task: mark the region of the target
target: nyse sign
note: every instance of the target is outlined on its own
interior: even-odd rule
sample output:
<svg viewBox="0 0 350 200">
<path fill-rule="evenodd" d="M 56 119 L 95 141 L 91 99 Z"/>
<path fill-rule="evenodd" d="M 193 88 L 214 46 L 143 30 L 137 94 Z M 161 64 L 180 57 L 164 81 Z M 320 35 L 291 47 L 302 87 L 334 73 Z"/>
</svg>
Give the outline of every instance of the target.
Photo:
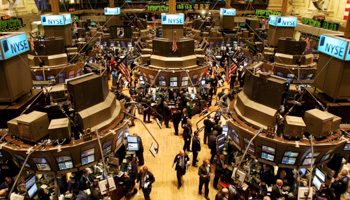
<svg viewBox="0 0 350 200">
<path fill-rule="evenodd" d="M 3 55 L 3 59 L 7 59 L 11 57 L 15 56 L 21 53 L 25 52 L 29 50 L 29 46 L 27 38 L 25 33 L 21 34 L 6 38 L 1 40 L 1 44 Z"/>
<path fill-rule="evenodd" d="M 350 56 L 348 51 L 347 49 L 348 41 L 333 37 L 324 35 L 321 35 L 319 43 L 318 50 L 319 51 L 337 58 L 344 60 L 344 56 L 346 60 L 350 60 Z M 346 54 L 346 58 L 345 56 Z"/>
<path fill-rule="evenodd" d="M 65 25 L 70 24 L 72 23 L 71 14 L 64 14 L 60 15 L 42 15 L 41 17 L 41 21 L 43 26 L 50 26 Z"/>
<path fill-rule="evenodd" d="M 236 16 L 236 9 L 230 9 L 220 8 L 220 15 L 227 16 Z"/>
<path fill-rule="evenodd" d="M 183 25 L 184 23 L 184 15 L 182 14 L 162 14 L 161 18 L 162 20 L 162 25 Z"/>
<path fill-rule="evenodd" d="M 120 14 L 121 10 L 120 12 L 120 7 L 110 8 L 109 9 L 108 7 L 104 9 L 104 15 L 120 15 Z"/>
<path fill-rule="evenodd" d="M 297 17 L 283 17 L 273 16 L 269 16 L 269 24 L 272 25 L 280 27 L 295 27 L 297 24 Z"/>
</svg>

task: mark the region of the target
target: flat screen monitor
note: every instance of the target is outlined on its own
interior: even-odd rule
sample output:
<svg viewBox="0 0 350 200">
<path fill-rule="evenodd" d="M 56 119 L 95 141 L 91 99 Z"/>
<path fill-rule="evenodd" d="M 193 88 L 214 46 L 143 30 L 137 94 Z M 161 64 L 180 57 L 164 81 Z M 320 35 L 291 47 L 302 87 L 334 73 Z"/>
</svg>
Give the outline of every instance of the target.
<svg viewBox="0 0 350 200">
<path fill-rule="evenodd" d="M 316 190 L 320 190 L 321 188 L 322 182 L 315 176 L 314 176 L 312 181 L 313 185 L 318 189 Z"/>
<path fill-rule="evenodd" d="M 95 45 L 100 45 L 100 41 L 96 41 Z"/>
<path fill-rule="evenodd" d="M 281 72 L 277 72 L 276 75 L 280 77 L 284 77 L 284 74 Z"/>
<path fill-rule="evenodd" d="M 38 190 L 37 184 L 35 182 L 34 185 L 26 192 L 28 192 L 28 196 L 31 198 L 33 198 L 33 197 L 36 193 Z"/>
<path fill-rule="evenodd" d="M 323 182 L 325 182 L 326 176 L 322 171 L 317 168 L 316 169 L 315 173 L 318 178 Z"/>
<path fill-rule="evenodd" d="M 106 47 L 107 45 L 107 41 L 103 41 L 103 46 Z"/>
<path fill-rule="evenodd" d="M 115 45 L 115 43 L 113 41 L 110 45 L 110 47 L 114 47 Z"/>
<path fill-rule="evenodd" d="M 320 152 L 317 152 L 313 154 L 313 156 L 314 158 L 319 156 L 320 154 Z M 312 153 L 311 152 L 305 157 L 307 158 L 311 158 Z"/>
<path fill-rule="evenodd" d="M 38 75 L 37 77 L 36 75 L 36 80 L 39 81 L 44 81 L 44 80 L 43 76 Z"/>
<path fill-rule="evenodd" d="M 47 80 L 50 81 L 55 81 L 55 77 L 53 75 L 49 75 L 48 77 L 47 75 Z"/>
<path fill-rule="evenodd" d="M 35 175 L 31 177 L 31 178 L 26 181 L 26 185 L 25 186 L 28 191 L 32 186 L 34 183 L 35 185 L 36 177 Z"/>
<path fill-rule="evenodd" d="M 328 160 L 331 154 L 329 154 L 331 153 L 327 154 L 324 156 L 322 158 L 320 162 L 324 162 L 324 161 Z"/>
<path fill-rule="evenodd" d="M 121 132 L 119 134 L 117 139 L 119 139 L 122 135 L 123 137 L 124 132 L 122 129 Z"/>
<path fill-rule="evenodd" d="M 205 85 L 206 83 L 205 79 L 204 81 L 203 79 L 201 82 L 202 85 Z"/>
<path fill-rule="evenodd" d="M 0 158 L 3 157 L 2 151 L 0 151 Z"/>
<path fill-rule="evenodd" d="M 311 158 L 305 158 L 302 164 L 304 166 L 310 165 L 311 163 Z M 314 157 L 313 160 L 313 165 L 316 159 Z"/>
<path fill-rule="evenodd" d="M 224 149 L 225 145 L 225 143 L 221 143 L 219 144 L 218 145 L 218 150 L 220 151 Z"/>
<path fill-rule="evenodd" d="M 128 150 L 131 151 L 138 151 L 139 150 L 138 143 L 128 143 Z"/>
<path fill-rule="evenodd" d="M 95 161 L 94 156 L 95 149 L 93 148 L 85 151 L 84 151 L 81 153 L 82 165 L 85 165 L 91 163 Z"/>
<path fill-rule="evenodd" d="M 188 86 L 188 80 L 184 80 L 186 81 L 182 81 L 181 86 Z"/>
<path fill-rule="evenodd" d="M 170 87 L 177 87 L 177 82 L 170 82 Z"/>
<path fill-rule="evenodd" d="M 50 165 L 48 164 L 40 163 L 42 164 L 36 164 L 39 171 L 51 171 Z"/>
<path fill-rule="evenodd" d="M 306 173 L 307 169 L 305 168 L 301 168 L 298 170 L 302 173 L 303 177 Z"/>
<path fill-rule="evenodd" d="M 263 145 L 262 146 L 262 151 L 273 154 L 275 154 L 275 148 L 270 147 Z"/>
<path fill-rule="evenodd" d="M 345 145 L 343 149 L 345 151 L 349 151 L 350 149 L 350 143 L 349 143 L 345 144 Z"/>
<path fill-rule="evenodd" d="M 306 78 L 306 80 L 311 80 L 314 74 L 308 74 Z"/>
<path fill-rule="evenodd" d="M 128 143 L 137 143 L 137 136 L 127 136 L 127 139 Z"/>
<path fill-rule="evenodd" d="M 73 168 L 73 164 L 72 161 L 67 161 L 65 162 L 57 164 L 59 165 L 59 170 L 64 170 Z"/>
<path fill-rule="evenodd" d="M 195 99 L 196 97 L 196 95 L 194 94 L 190 94 L 190 98 L 192 99 Z"/>
<path fill-rule="evenodd" d="M 218 136 L 217 139 L 217 143 L 219 144 L 220 143 L 224 143 L 225 139 L 225 135 L 223 134 L 222 134 Z"/>
<path fill-rule="evenodd" d="M 296 163 L 296 158 L 288 157 L 283 157 L 282 162 L 282 164 L 293 165 Z"/>
<path fill-rule="evenodd" d="M 177 78 L 179 77 L 170 77 L 170 81 L 177 81 L 178 79 Z"/>
<path fill-rule="evenodd" d="M 269 154 L 264 152 L 262 152 L 261 157 L 261 158 L 266 160 L 271 161 L 273 162 L 274 160 L 274 155 Z"/>
<path fill-rule="evenodd" d="M 286 151 L 284 154 L 284 156 L 289 157 L 298 157 L 299 152 L 298 154 L 298 152 Z"/>
<path fill-rule="evenodd" d="M 162 86 L 166 86 L 166 82 L 164 81 L 159 81 L 159 85 Z"/>
</svg>

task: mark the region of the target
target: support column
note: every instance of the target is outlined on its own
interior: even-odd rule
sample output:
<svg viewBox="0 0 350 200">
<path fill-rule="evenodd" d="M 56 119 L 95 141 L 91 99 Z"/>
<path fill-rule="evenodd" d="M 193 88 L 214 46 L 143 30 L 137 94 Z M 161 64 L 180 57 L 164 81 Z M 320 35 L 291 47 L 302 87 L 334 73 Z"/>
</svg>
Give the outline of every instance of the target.
<svg viewBox="0 0 350 200">
<path fill-rule="evenodd" d="M 176 0 L 169 0 L 169 14 L 176 14 Z"/>
<path fill-rule="evenodd" d="M 113 8 L 114 6 L 115 8 L 114 0 L 109 0 L 109 7 Z"/>
<path fill-rule="evenodd" d="M 282 3 L 281 12 L 281 16 L 287 16 L 288 6 L 288 1 L 290 0 L 283 0 Z"/>
<path fill-rule="evenodd" d="M 51 6 L 52 14 L 54 15 L 58 15 L 59 13 L 59 5 L 58 0 L 52 0 L 51 2 Z"/>
<path fill-rule="evenodd" d="M 350 17 L 348 17 L 346 25 L 344 32 L 344 37 L 346 38 L 350 38 Z"/>
<path fill-rule="evenodd" d="M 225 8 L 231 8 L 231 5 L 230 7 L 231 3 L 231 0 L 226 0 Z"/>
</svg>

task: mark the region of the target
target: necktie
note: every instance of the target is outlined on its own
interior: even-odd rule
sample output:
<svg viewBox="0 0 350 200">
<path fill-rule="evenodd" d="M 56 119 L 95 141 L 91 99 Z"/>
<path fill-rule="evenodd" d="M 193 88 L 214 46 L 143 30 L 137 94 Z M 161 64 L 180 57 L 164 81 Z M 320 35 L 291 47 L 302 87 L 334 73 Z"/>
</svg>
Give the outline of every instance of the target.
<svg viewBox="0 0 350 200">
<path fill-rule="evenodd" d="M 181 165 L 180 165 L 183 170 L 184 168 L 184 156 L 181 156 L 180 161 Z"/>
</svg>

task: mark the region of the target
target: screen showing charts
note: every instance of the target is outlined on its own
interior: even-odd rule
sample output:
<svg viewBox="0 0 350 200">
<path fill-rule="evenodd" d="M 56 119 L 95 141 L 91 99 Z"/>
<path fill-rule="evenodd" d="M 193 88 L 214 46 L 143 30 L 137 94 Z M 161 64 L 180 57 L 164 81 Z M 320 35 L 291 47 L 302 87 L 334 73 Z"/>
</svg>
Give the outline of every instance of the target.
<svg viewBox="0 0 350 200">
<path fill-rule="evenodd" d="M 293 157 L 297 157 L 299 153 L 298 152 L 286 151 L 284 155 L 284 156 Z"/>
<path fill-rule="evenodd" d="M 82 152 L 81 156 L 82 160 L 82 165 L 85 165 L 91 163 L 95 161 L 94 156 L 94 151 L 95 149 L 93 148 Z"/>
<path fill-rule="evenodd" d="M 329 154 L 331 153 L 327 154 L 324 156 L 322 158 L 320 162 L 324 162 L 324 161 L 328 160 L 331 154 Z"/>
<path fill-rule="evenodd" d="M 35 184 L 36 176 L 35 175 L 33 176 L 28 180 L 27 180 L 26 184 L 26 188 L 27 190 L 32 187 L 33 184 Z"/>
<path fill-rule="evenodd" d="M 261 157 L 262 158 L 266 160 L 273 161 L 274 161 L 274 155 L 268 154 L 269 153 L 262 152 Z"/>
<path fill-rule="evenodd" d="M 273 154 L 275 154 L 275 148 L 270 147 L 263 145 L 262 146 L 262 151 Z"/>
<path fill-rule="evenodd" d="M 110 140 L 106 142 L 103 144 L 103 155 L 105 156 L 111 153 L 112 151 L 112 140 Z"/>
<path fill-rule="evenodd" d="M 137 136 L 128 136 L 127 139 L 128 143 L 137 143 Z"/>
<path fill-rule="evenodd" d="M 222 133 L 226 136 L 227 136 L 228 131 L 228 127 L 229 126 L 225 125 L 224 124 Z"/>
<path fill-rule="evenodd" d="M 128 150 L 131 151 L 138 151 L 139 150 L 138 145 L 138 143 L 128 143 Z"/>
<path fill-rule="evenodd" d="M 287 157 L 283 157 L 282 162 L 282 164 L 294 165 L 296 162 L 296 158 Z"/>
<path fill-rule="evenodd" d="M 166 86 L 166 82 L 164 81 L 159 81 L 159 85 L 162 86 Z"/>
<path fill-rule="evenodd" d="M 39 171 L 51 171 L 51 169 L 49 165 L 50 164 L 36 164 Z"/>
<path fill-rule="evenodd" d="M 326 177 L 324 173 L 320 170 L 317 168 L 316 169 L 315 173 L 318 178 L 323 182 L 325 182 Z"/>
<path fill-rule="evenodd" d="M 223 134 L 217 137 L 217 143 L 220 144 L 218 143 L 223 143 L 225 140 L 225 135 Z"/>
<path fill-rule="evenodd" d="M 310 165 L 311 164 L 311 158 L 308 158 L 304 159 L 304 160 L 302 164 L 303 166 Z M 316 159 L 314 158 L 312 159 L 313 161 L 313 165 Z"/>
<path fill-rule="evenodd" d="M 178 80 L 177 77 L 170 77 L 170 81 L 177 81 Z"/>
<path fill-rule="evenodd" d="M 350 143 L 349 143 L 345 144 L 345 145 L 343 150 L 348 151 L 350 150 Z"/>
<path fill-rule="evenodd" d="M 177 87 L 177 82 L 170 82 L 170 87 Z"/>
</svg>

